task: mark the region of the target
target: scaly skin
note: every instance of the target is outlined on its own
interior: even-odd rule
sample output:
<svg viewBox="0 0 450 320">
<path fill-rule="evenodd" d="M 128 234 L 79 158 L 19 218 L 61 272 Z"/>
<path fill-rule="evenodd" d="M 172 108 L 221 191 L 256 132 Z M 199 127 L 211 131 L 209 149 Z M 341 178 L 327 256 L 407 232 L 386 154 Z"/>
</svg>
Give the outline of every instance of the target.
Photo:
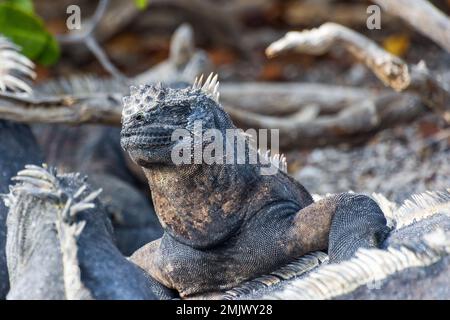
<svg viewBox="0 0 450 320">
<path fill-rule="evenodd" d="M 7 223 L 7 234 L 6 254 L 11 287 L 7 299 L 146 299 L 168 298 L 172 296 L 168 290 L 123 256 L 113 243 L 111 225 L 104 208 L 96 198 L 100 192 L 92 191 L 79 174 L 69 174 L 57 175 L 55 171 L 35 166 L 27 166 L 25 170 L 20 171 L 14 179 L 18 182 L 13 185 L 10 192 L 4 199 L 5 203 L 9 208 Z"/>
<path fill-rule="evenodd" d="M 43 160 L 41 152 L 33 135 L 30 129 L 27 125 L 12 122 L 0 119 L 0 194 L 8 193 L 8 187 L 11 183 L 11 178 L 26 164 L 41 164 Z M 4 299 L 9 289 L 9 281 L 7 269 L 5 249 L 6 241 L 6 222 L 8 210 L 0 199 L 0 299 Z"/>
<path fill-rule="evenodd" d="M 202 88 L 170 89 L 159 86 L 142 86 L 138 89 L 132 87 L 132 96 L 123 98 L 125 103 L 121 143 L 134 161 L 142 167 L 148 179 L 156 211 L 165 232 L 162 238 L 143 247 L 130 258 L 167 287 L 176 289 L 182 297 L 231 288 L 244 281 L 274 270 L 308 252 L 330 248 L 330 255 L 335 262 L 349 257 L 360 247 L 375 247 L 382 241 L 388 232 L 384 215 L 376 203 L 369 198 L 361 195 L 343 194 L 328 198 L 314 203 L 311 196 L 302 185 L 280 170 L 274 175 L 260 175 L 260 169 L 264 164 L 261 155 L 257 164 L 237 164 L 236 158 L 233 164 L 191 164 L 175 165 L 171 159 L 171 150 L 183 141 L 171 141 L 171 134 L 174 129 L 187 129 L 192 133 L 194 122 L 201 119 L 204 131 L 211 128 L 218 129 L 225 138 L 225 129 L 236 129 L 230 118 L 221 107 L 215 89 L 215 80 L 210 77 Z M 207 147 L 208 143 L 204 141 L 202 148 Z M 136 111 L 130 116 L 130 109 Z"/>
<path fill-rule="evenodd" d="M 120 129 L 111 127 L 95 126 L 89 126 L 72 127 L 65 125 L 43 125 L 33 127 L 46 157 L 46 163 L 65 172 L 78 172 L 89 175 L 90 184 L 94 187 L 103 189 L 100 199 L 104 205 L 113 225 L 115 242 L 118 247 L 124 255 L 128 256 L 145 244 L 161 237 L 162 231 L 150 201 L 142 192 L 135 187 L 136 182 L 127 165 L 128 155 L 120 148 Z"/>
</svg>

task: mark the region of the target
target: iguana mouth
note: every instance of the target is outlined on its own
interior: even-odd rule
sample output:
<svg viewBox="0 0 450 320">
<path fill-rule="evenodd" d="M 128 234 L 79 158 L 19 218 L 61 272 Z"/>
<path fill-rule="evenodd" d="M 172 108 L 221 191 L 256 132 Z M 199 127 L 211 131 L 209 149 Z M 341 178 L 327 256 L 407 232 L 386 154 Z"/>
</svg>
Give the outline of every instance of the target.
<svg viewBox="0 0 450 320">
<path fill-rule="evenodd" d="M 172 144 L 171 135 L 169 134 L 165 134 L 163 135 L 146 135 L 148 136 L 138 135 L 122 136 L 121 142 L 123 147 L 128 150 L 133 149 L 139 148 L 160 147 L 168 146 Z"/>
<path fill-rule="evenodd" d="M 121 138 L 122 144 L 126 149 L 130 149 L 145 147 L 169 146 L 172 142 L 171 138 L 172 136 L 172 132 L 177 128 L 170 128 L 150 127 L 146 127 L 132 128 L 122 130 L 121 134 Z"/>
</svg>

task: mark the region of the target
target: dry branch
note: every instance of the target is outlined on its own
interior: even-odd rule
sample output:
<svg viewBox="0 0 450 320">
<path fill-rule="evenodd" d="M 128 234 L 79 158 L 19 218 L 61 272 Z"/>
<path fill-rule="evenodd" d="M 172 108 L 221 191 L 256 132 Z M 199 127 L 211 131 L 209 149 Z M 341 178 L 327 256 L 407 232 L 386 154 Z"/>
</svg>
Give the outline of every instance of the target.
<svg viewBox="0 0 450 320">
<path fill-rule="evenodd" d="M 285 115 L 293 113 L 308 105 L 317 105 L 320 109 L 321 114 L 337 113 L 350 104 L 354 104 L 365 99 L 373 99 L 384 92 L 375 92 L 372 90 L 349 87 L 310 83 L 273 83 L 248 82 L 244 83 L 225 83 L 221 84 L 221 100 L 223 104 L 231 106 L 234 108 L 255 113 L 269 115 Z"/>
<path fill-rule="evenodd" d="M 105 13 L 109 3 L 109 0 L 100 0 L 96 10 L 93 16 L 89 20 L 86 24 L 82 32 L 72 32 L 67 35 L 59 35 L 57 38 L 60 43 L 64 45 L 73 44 L 84 43 L 86 46 L 96 58 L 104 68 L 107 71 L 114 77 L 121 80 L 126 79 L 126 78 L 115 66 L 110 60 L 107 55 L 98 43 L 94 35 L 95 30 L 98 25 L 102 19 Z"/>
<path fill-rule="evenodd" d="M 347 87 L 302 83 L 277 84 L 263 83 L 223 83 L 221 87 L 221 99 L 224 105 L 247 112 L 275 115 L 281 115 L 294 114 L 311 105 L 316 105 L 321 114 L 332 114 L 340 111 L 349 105 L 356 104 L 363 100 L 374 99 L 381 94 L 369 90 Z M 45 96 L 41 97 L 30 96 L 26 97 L 9 94 L 0 95 L 0 118 L 23 122 L 60 123 L 68 123 L 72 124 L 91 123 L 119 125 L 121 114 L 121 95 L 129 89 L 125 88 L 123 92 L 95 92 L 85 89 L 78 90 L 73 94 Z M 90 87 L 88 81 L 85 86 Z M 89 92 L 84 95 L 82 91 Z"/>
<path fill-rule="evenodd" d="M 81 95 L 74 96 L 36 97 L 24 96 L 2 93 L 0 95 L 0 118 L 19 122 L 34 123 L 61 123 L 72 124 L 93 123 L 109 125 L 120 125 L 122 105 L 121 104 L 121 94 L 90 94 L 85 96 Z"/>
<path fill-rule="evenodd" d="M 139 75 L 134 78 L 133 82 L 138 84 L 149 83 L 154 83 L 158 82 L 169 83 L 176 81 L 184 81 L 191 82 L 197 75 L 204 73 L 206 74 L 211 71 L 211 63 L 206 54 L 201 50 L 195 49 L 194 32 L 192 28 L 189 24 L 183 24 L 176 29 L 171 38 L 170 53 L 169 58 Z"/>
<path fill-rule="evenodd" d="M 423 0 L 371 0 L 375 3 L 379 5 L 388 13 L 399 17 L 409 23 L 412 27 L 416 29 L 424 35 L 430 38 L 450 53 L 450 19 L 435 7 L 429 1 Z"/>
<path fill-rule="evenodd" d="M 409 68 L 404 61 L 380 48 L 376 43 L 362 35 L 350 29 L 340 25 L 332 23 L 327 23 L 316 29 L 308 30 L 301 32 L 288 32 L 285 37 L 275 42 L 268 47 L 266 52 L 269 57 L 275 56 L 287 51 L 293 51 L 315 55 L 320 55 L 333 50 L 338 46 L 342 46 L 358 59 L 367 65 L 384 84 L 389 86 L 398 91 L 402 91 L 406 90 L 420 96 L 425 104 L 433 110 L 443 115 L 446 120 L 450 120 L 450 92 L 435 79 L 423 64 L 419 67 Z"/>
<path fill-rule="evenodd" d="M 225 108 L 238 126 L 248 128 L 267 128 L 280 130 L 280 142 L 282 148 L 297 148 L 322 146 L 332 144 L 359 142 L 369 137 L 375 132 L 384 128 L 413 120 L 426 111 L 418 98 L 411 95 L 402 95 L 392 93 L 378 96 L 377 100 L 367 99 L 362 102 L 358 102 L 334 115 L 322 116 L 317 116 L 319 111 L 317 105 L 312 104 L 289 116 L 281 118 L 253 113 L 226 106 Z M 1 118 L 22 122 L 57 123 L 75 124 L 90 123 L 113 125 L 120 125 L 122 106 L 120 100 L 122 94 L 98 94 L 67 96 L 48 98 L 25 97 L 9 94 L 0 94 L 0 112 Z"/>
<path fill-rule="evenodd" d="M 84 39 L 92 35 L 97 27 L 101 21 L 105 13 L 109 3 L 109 0 L 100 0 L 94 14 L 88 21 L 83 23 L 83 28 L 81 32 L 79 31 L 72 32 L 67 35 L 58 35 L 57 37 L 58 41 L 62 44 L 70 44 L 82 42 L 84 41 Z"/>
<path fill-rule="evenodd" d="M 280 138 L 280 147 L 284 149 L 299 148 L 307 148 L 346 143 L 358 143 L 366 140 L 376 132 L 382 129 L 402 123 L 408 123 L 427 111 L 418 97 L 411 95 L 392 94 L 380 97 L 376 101 L 366 100 L 360 104 L 354 105 L 343 110 L 338 115 L 324 116 L 313 118 L 292 117 L 280 118 L 251 113 L 227 107 L 227 111 L 239 127 L 257 129 L 262 128 L 279 130 Z"/>
<path fill-rule="evenodd" d="M 275 42 L 268 47 L 266 51 L 268 57 L 273 57 L 281 53 L 289 50 L 314 55 L 322 55 L 332 50 L 337 46 L 342 45 L 358 59 L 368 66 L 376 75 L 384 83 L 398 91 L 405 89 L 410 84 L 410 78 L 407 65 L 399 58 L 387 52 L 381 48 L 374 42 L 362 35 L 346 27 L 333 23 L 327 23 L 316 29 L 308 30 L 301 32 L 289 32 L 281 39 Z"/>
<path fill-rule="evenodd" d="M 136 6 L 135 1 L 112 0 L 103 18 L 98 25 L 95 31 L 96 36 L 101 43 L 108 40 L 124 29 L 135 20 L 135 19 L 141 12 Z"/>
</svg>

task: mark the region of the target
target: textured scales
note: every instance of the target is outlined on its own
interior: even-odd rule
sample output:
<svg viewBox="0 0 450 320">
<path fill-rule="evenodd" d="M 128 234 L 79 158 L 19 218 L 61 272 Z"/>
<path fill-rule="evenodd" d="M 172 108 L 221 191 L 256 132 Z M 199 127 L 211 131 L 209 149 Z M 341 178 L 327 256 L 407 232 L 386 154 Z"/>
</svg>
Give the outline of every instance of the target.
<svg viewBox="0 0 450 320">
<path fill-rule="evenodd" d="M 55 225 L 59 241 L 62 254 L 62 261 L 65 298 L 69 300 L 84 300 L 93 298 L 91 293 L 84 285 L 81 279 L 81 272 L 78 259 L 78 248 L 77 241 L 85 227 L 86 221 L 77 221 L 77 214 L 88 209 L 94 209 L 96 205 L 92 202 L 96 199 L 101 192 L 100 189 L 82 197 L 87 188 L 84 183 L 75 193 L 71 198 L 65 196 L 66 200 L 62 210 L 58 210 Z M 7 205 L 12 208 L 17 202 L 17 193 L 22 192 L 28 192 L 32 194 L 37 194 L 41 197 L 46 197 L 61 198 L 63 194 L 59 191 L 60 187 L 57 178 L 49 171 L 44 168 L 32 165 L 27 165 L 25 170 L 19 171 L 17 176 L 13 178 L 13 181 L 23 182 L 13 186 L 7 199 Z"/>
<path fill-rule="evenodd" d="M 296 278 L 318 267 L 324 263 L 327 263 L 329 257 L 323 252 L 317 251 L 305 255 L 282 267 L 270 273 L 270 274 L 261 276 L 244 283 L 239 286 L 225 292 L 221 297 L 221 299 L 230 300 L 240 299 L 244 297 L 251 297 L 251 295 L 256 294 L 269 288 L 274 286 L 281 285 L 282 282 Z"/>
<path fill-rule="evenodd" d="M 11 183 L 11 178 L 21 169 L 27 164 L 31 163 L 38 164 L 42 163 L 43 159 L 40 150 L 34 137 L 30 129 L 27 125 L 10 122 L 11 121 L 0 120 L 0 193 L 6 193 L 9 191 L 8 187 Z M 8 209 L 0 200 L 0 299 L 5 299 L 9 286 L 9 281 L 7 267 L 5 250 L 7 233 L 6 226 L 6 222 Z"/>
<path fill-rule="evenodd" d="M 450 296 L 447 289 L 449 284 L 445 273 L 450 267 L 450 213 L 450 190 L 429 192 L 412 196 L 400 206 L 388 200 L 381 193 L 373 195 L 387 217 L 389 224 L 395 227 L 383 245 L 384 250 L 374 249 L 362 249 L 357 252 L 355 257 L 340 264 L 328 264 L 328 256 L 321 251 L 308 254 L 271 273 L 246 282 L 230 290 L 213 295 L 195 296 L 196 299 L 208 298 L 229 300 L 246 299 L 349 299 L 434 298 L 442 299 Z M 428 281 L 433 286 L 432 290 L 423 283 Z M 316 195 L 315 199 L 323 198 Z"/>
<path fill-rule="evenodd" d="M 140 85 L 139 87 L 133 86 L 130 87 L 130 95 L 122 98 L 123 105 L 122 116 L 122 122 L 126 122 L 130 120 L 133 115 L 141 115 L 147 111 L 155 108 L 158 104 L 166 98 L 168 91 L 174 91 L 177 89 L 164 88 L 161 83 L 154 85 Z M 204 76 L 196 77 L 192 86 L 177 90 L 181 97 L 174 97 L 181 100 L 185 99 L 189 99 L 189 96 L 194 97 L 202 94 L 211 99 L 219 105 L 219 96 L 220 98 L 218 75 L 211 73 L 203 83 Z M 283 172 L 287 173 L 287 166 L 286 157 L 282 154 L 273 153 L 269 150 L 263 152 L 259 149 L 257 149 L 258 156 L 270 163 Z M 253 137 L 249 136 L 242 132 L 241 134 L 248 139 L 253 139 Z M 253 147 L 251 144 L 249 148 Z"/>
<path fill-rule="evenodd" d="M 395 228 L 386 240 L 384 250 L 376 249 L 361 249 L 357 251 L 356 256 L 339 264 L 330 264 L 321 266 L 305 276 L 285 284 L 281 288 L 277 288 L 270 292 L 255 297 L 267 299 L 329 299 L 342 297 L 351 299 L 372 298 L 384 299 L 389 298 L 432 298 L 432 292 L 444 291 L 443 295 L 435 297 L 448 298 L 448 281 L 438 282 L 433 282 L 433 289 L 421 287 L 420 281 L 430 281 L 434 278 L 447 278 L 445 270 L 449 268 L 450 242 L 450 190 L 429 192 L 414 195 L 400 206 L 388 200 L 383 196 L 378 194 L 373 196 L 384 210 L 390 222 Z M 241 298 L 252 298 L 252 293 L 246 292 Z M 436 264 L 442 264 L 435 272 L 430 270 Z"/>
<path fill-rule="evenodd" d="M 9 208 L 8 216 L 7 259 L 11 288 L 8 294 L 8 299 L 143 299 L 170 298 L 170 293 L 141 270 L 123 257 L 113 243 L 111 226 L 104 209 L 98 200 L 101 190 L 92 191 L 85 179 L 78 174 L 57 174 L 55 169 L 28 165 L 13 179 L 16 183 L 10 188 L 10 193 L 4 196 L 5 203 Z"/>
<path fill-rule="evenodd" d="M 339 261 L 352 256 L 359 247 L 373 248 L 379 245 L 387 235 L 386 221 L 381 210 L 373 200 L 365 196 L 350 194 L 341 194 L 315 202 L 303 186 L 285 173 L 285 160 L 278 155 L 270 157 L 277 165 L 278 170 L 272 175 L 261 175 L 261 169 L 269 155 L 259 155 L 257 164 L 219 161 L 209 164 L 205 162 L 174 165 L 171 157 L 173 149 L 186 146 L 186 141 L 172 140 L 171 135 L 175 129 L 186 129 L 194 138 L 212 128 L 221 132 L 226 144 L 236 147 L 235 142 L 227 140 L 225 132 L 229 129 L 236 129 L 229 116 L 219 104 L 218 81 L 216 75 L 210 75 L 204 83 L 199 78 L 191 88 L 172 89 L 161 86 L 143 86 L 139 88 L 131 88 L 131 95 L 124 98 L 124 110 L 122 122 L 121 144 L 136 163 L 142 167 L 148 179 L 156 212 L 165 232 L 162 238 L 143 247 L 134 254 L 131 259 L 167 287 L 177 290 L 182 297 L 192 296 L 231 289 L 246 281 L 270 273 L 310 252 L 329 248 L 331 261 Z M 195 132 L 195 121 L 202 121 L 202 132 Z M 202 151 L 209 147 L 209 141 L 202 141 Z M 191 143 L 191 155 L 196 151 Z M 247 150 L 242 157 L 248 160 Z M 245 140 L 247 147 L 250 140 Z"/>
<path fill-rule="evenodd" d="M 20 48 L 13 43 L 7 38 L 0 35 L 0 92 L 5 92 L 8 90 L 14 92 L 24 92 L 28 94 L 32 94 L 32 89 L 29 84 L 20 78 L 27 78 L 35 79 L 36 75 L 34 71 L 34 63 L 22 54 L 20 52 Z"/>
<path fill-rule="evenodd" d="M 450 253 L 450 234 L 445 233 L 441 230 L 436 233 L 431 233 L 423 242 L 415 243 L 411 243 L 411 247 L 389 248 L 387 250 L 373 249 L 361 249 L 357 251 L 356 257 L 338 264 L 327 265 L 308 276 L 289 285 L 281 292 L 267 295 L 266 298 L 273 299 L 328 299 L 346 294 L 354 290 L 363 285 L 373 284 L 374 287 L 377 282 L 384 280 L 394 273 L 401 272 L 406 269 L 416 267 L 426 267 L 435 263 Z M 423 248 L 424 244 L 429 252 L 419 251 L 414 248 L 414 245 Z M 432 243 L 426 240 L 428 239 L 436 240 Z"/>
<path fill-rule="evenodd" d="M 104 189 L 99 198 L 104 206 L 113 225 L 115 242 L 119 249 L 124 255 L 128 256 L 145 244 L 162 236 L 162 231 L 150 200 L 136 185 L 136 176 L 145 183 L 145 177 L 138 166 L 128 159 L 128 155 L 123 151 L 120 145 L 120 128 L 116 128 L 104 126 L 86 125 L 76 127 L 64 125 L 41 126 L 33 128 L 45 155 L 48 164 L 66 172 L 79 172 L 89 175 L 89 180 L 92 187 L 98 189 Z"/>
</svg>

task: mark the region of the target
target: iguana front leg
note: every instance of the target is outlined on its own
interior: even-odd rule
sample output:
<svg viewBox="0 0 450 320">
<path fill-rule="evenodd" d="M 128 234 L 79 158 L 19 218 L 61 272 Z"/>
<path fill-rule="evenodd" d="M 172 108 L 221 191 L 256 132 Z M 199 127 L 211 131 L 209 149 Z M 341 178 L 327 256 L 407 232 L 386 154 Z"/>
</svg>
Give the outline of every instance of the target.
<svg viewBox="0 0 450 320">
<path fill-rule="evenodd" d="M 368 197 L 363 195 L 345 193 L 323 199 L 312 204 L 299 211 L 296 215 L 293 221 L 293 225 L 289 231 L 289 237 L 292 241 L 290 247 L 292 251 L 291 254 L 296 257 L 300 256 L 308 252 L 326 249 L 328 247 L 329 256 L 331 262 L 338 262 L 350 258 L 360 248 L 378 247 L 390 231 L 386 224 L 386 220 L 383 213 L 375 201 Z"/>
</svg>

